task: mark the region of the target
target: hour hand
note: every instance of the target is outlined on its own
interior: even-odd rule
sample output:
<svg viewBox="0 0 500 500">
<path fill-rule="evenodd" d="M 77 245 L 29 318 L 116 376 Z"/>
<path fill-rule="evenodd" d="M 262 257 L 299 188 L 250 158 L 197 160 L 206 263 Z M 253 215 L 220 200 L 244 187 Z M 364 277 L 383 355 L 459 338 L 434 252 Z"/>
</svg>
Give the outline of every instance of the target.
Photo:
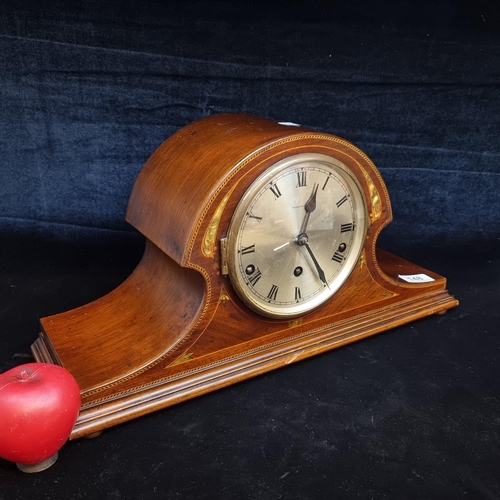
<svg viewBox="0 0 500 500">
<path fill-rule="evenodd" d="M 308 200 L 304 206 L 306 213 L 304 218 L 302 224 L 300 231 L 301 233 L 305 233 L 308 225 L 310 215 L 316 208 L 316 197 L 317 191 L 319 184 L 315 183 L 311 195 Z"/>
</svg>

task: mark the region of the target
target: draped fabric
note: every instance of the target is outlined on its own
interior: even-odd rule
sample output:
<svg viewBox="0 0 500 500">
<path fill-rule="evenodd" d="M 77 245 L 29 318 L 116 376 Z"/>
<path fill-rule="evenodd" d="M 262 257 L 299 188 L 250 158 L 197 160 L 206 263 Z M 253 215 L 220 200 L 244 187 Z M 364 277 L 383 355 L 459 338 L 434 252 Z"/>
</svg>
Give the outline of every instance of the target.
<svg viewBox="0 0 500 500">
<path fill-rule="evenodd" d="M 201 117 L 220 112 L 245 112 L 301 124 L 344 137 L 362 148 L 381 170 L 392 196 L 395 224 L 419 235 L 500 231 L 500 157 L 498 142 L 500 95 L 500 42 L 493 13 L 479 14 L 470 3 L 447 0 L 412 3 L 384 1 L 374 7 L 368 2 L 245 2 L 241 1 L 99 2 L 61 2 L 4 1 L 0 7 L 0 145 L 0 229 L 21 230 L 40 226 L 60 234 L 73 227 L 129 230 L 123 216 L 135 176 L 155 148 L 177 129 Z"/>
</svg>

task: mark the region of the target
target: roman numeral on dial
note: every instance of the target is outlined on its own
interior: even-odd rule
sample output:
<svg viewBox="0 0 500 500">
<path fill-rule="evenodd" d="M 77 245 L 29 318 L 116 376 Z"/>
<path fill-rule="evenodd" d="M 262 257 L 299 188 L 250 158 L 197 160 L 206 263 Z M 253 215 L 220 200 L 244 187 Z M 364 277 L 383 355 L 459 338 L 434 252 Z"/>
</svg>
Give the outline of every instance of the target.
<svg viewBox="0 0 500 500">
<path fill-rule="evenodd" d="M 346 195 L 345 196 L 340 199 L 340 200 L 336 202 L 336 205 L 339 209 L 347 200 L 348 199 Z"/>
<path fill-rule="evenodd" d="M 259 281 L 262 276 L 261 271 L 257 269 L 254 273 L 254 274 L 249 277 L 248 279 L 250 284 L 255 287 L 256 283 Z"/>
<path fill-rule="evenodd" d="M 340 263 L 344 260 L 344 255 L 338 251 L 336 251 L 332 257 L 332 260 L 337 262 Z"/>
<path fill-rule="evenodd" d="M 273 284 L 267 296 L 268 299 L 271 300 L 276 300 L 277 295 L 279 288 L 279 287 Z"/>
<path fill-rule="evenodd" d="M 281 193 L 276 183 L 275 184 L 271 184 L 270 189 L 273 194 L 275 197 L 275 199 L 278 199 L 281 195 Z"/>
<path fill-rule="evenodd" d="M 341 233 L 353 231 L 354 227 L 354 223 L 353 222 L 349 223 L 341 224 Z"/>
<path fill-rule="evenodd" d="M 297 171 L 297 176 L 298 180 L 297 181 L 297 187 L 302 187 L 306 186 L 307 182 L 307 172 L 305 171 L 299 171 L 298 173 Z"/>
<path fill-rule="evenodd" d="M 262 217 L 257 216 L 251 213 L 252 212 L 247 212 L 248 217 L 256 220 L 260 223 L 260 222 L 262 219 Z"/>
<path fill-rule="evenodd" d="M 298 301 L 301 299 L 301 292 L 299 287 L 295 287 L 295 300 Z"/>
<path fill-rule="evenodd" d="M 252 253 L 256 252 L 255 251 L 255 244 L 249 246 L 241 248 L 240 251 L 241 254 L 244 255 Z"/>
</svg>

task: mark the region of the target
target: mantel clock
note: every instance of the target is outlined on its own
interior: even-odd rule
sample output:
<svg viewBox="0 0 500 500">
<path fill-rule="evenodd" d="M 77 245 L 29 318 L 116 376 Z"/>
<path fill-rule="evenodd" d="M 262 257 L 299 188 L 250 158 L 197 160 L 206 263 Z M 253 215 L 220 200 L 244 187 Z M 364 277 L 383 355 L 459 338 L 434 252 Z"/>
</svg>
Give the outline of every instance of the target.
<svg viewBox="0 0 500 500">
<path fill-rule="evenodd" d="M 406 323 L 454 307 L 458 302 L 447 292 L 445 278 L 377 248 L 377 236 L 392 218 L 388 193 L 380 173 L 369 158 L 350 142 L 332 135 L 245 114 L 224 114 L 207 117 L 179 130 L 155 151 L 139 174 L 132 191 L 126 218 L 147 239 L 144 255 L 134 272 L 124 283 L 104 297 L 77 309 L 41 319 L 42 332 L 31 348 L 37 361 L 61 364 L 73 374 L 81 387 L 82 409 L 71 438 L 88 435 L 124 421 Z"/>
</svg>

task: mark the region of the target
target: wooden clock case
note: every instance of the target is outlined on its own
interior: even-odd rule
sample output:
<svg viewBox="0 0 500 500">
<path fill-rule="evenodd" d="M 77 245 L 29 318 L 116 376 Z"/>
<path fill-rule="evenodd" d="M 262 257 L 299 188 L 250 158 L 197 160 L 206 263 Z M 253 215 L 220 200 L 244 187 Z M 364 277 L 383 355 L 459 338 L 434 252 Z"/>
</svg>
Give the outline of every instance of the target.
<svg viewBox="0 0 500 500">
<path fill-rule="evenodd" d="M 126 219 L 147 238 L 144 256 L 132 275 L 119 287 L 102 298 L 76 309 L 41 319 L 41 334 L 31 348 L 37 361 L 61 364 L 74 375 L 81 389 L 82 409 L 70 439 L 95 433 L 116 424 L 383 331 L 428 315 L 444 312 L 458 303 L 446 290 L 446 279 L 377 248 L 377 236 L 392 218 L 390 200 L 380 173 L 365 154 L 347 141 L 334 136 L 249 115 L 229 114 L 208 117 L 183 128 L 163 143 L 149 159 L 137 178 L 129 202 Z M 225 237 L 235 207 L 247 188 L 258 175 L 280 159 L 303 152 L 315 152 L 336 157 L 355 173 L 367 201 L 370 226 L 359 262 L 341 289 L 323 305 L 302 317 L 286 320 L 265 318 L 249 310 L 234 292 L 227 276 L 222 273 L 220 240 Z M 429 283 L 411 284 L 400 279 L 399 275 L 424 273 L 435 280 Z"/>
</svg>

